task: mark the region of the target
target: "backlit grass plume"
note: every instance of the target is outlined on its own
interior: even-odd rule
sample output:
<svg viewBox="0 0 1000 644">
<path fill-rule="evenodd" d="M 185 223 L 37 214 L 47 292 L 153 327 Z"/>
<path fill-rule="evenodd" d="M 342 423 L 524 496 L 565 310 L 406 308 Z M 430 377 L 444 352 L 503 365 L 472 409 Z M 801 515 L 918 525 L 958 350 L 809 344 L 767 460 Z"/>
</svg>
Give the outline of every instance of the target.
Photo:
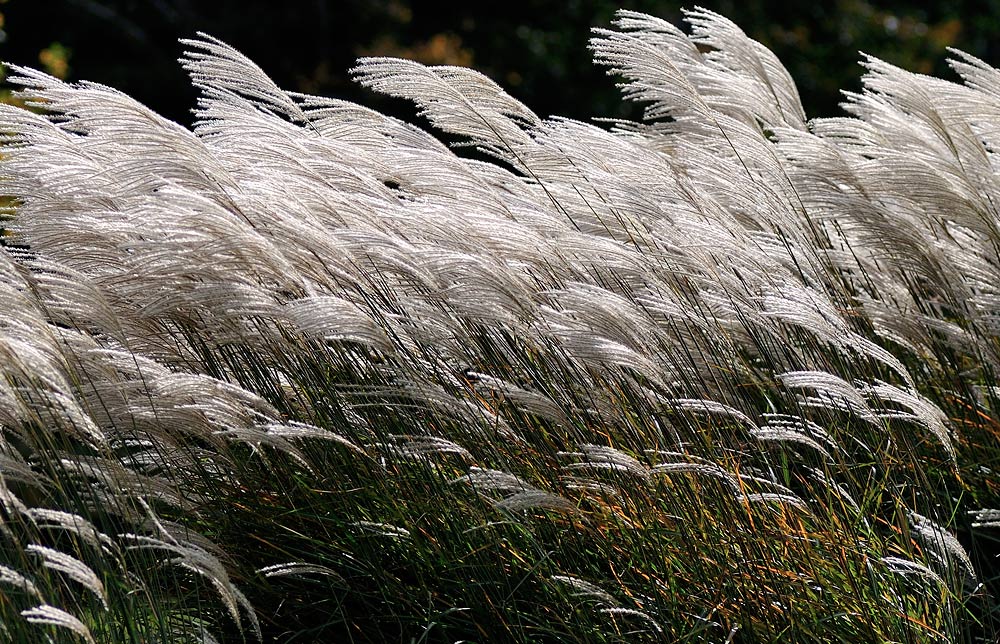
<svg viewBox="0 0 1000 644">
<path fill-rule="evenodd" d="M 647 104 L 646 121 L 593 124 L 539 116 L 475 71 L 383 58 L 362 59 L 351 73 L 367 88 L 413 101 L 451 147 L 420 128 L 347 102 L 282 91 L 249 59 L 209 36 L 185 42 L 184 66 L 201 92 L 193 131 L 166 120 L 118 91 L 15 67 L 12 80 L 35 111 L 0 106 L 3 190 L 13 198 L 0 274 L 0 640 L 18 642 L 773 642 L 975 642 L 997 637 L 1000 413 L 1000 71 L 956 51 L 959 84 L 917 75 L 868 58 L 862 93 L 846 97 L 847 118 L 807 120 L 790 76 L 771 53 L 717 13 L 689 11 L 690 34 L 656 18 L 624 11 L 590 42 L 596 61 L 621 79 L 624 96 Z"/>
</svg>

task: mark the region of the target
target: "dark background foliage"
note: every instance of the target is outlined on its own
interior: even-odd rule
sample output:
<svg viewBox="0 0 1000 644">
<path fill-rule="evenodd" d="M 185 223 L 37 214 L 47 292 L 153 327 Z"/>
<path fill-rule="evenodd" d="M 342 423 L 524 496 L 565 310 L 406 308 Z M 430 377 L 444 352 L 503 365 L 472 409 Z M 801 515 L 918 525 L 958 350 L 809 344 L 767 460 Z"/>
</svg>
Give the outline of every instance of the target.
<svg viewBox="0 0 1000 644">
<path fill-rule="evenodd" d="M 4 0 L 0 6 L 3 31 L 0 55 L 6 61 L 44 68 L 70 80 L 88 79 L 117 87 L 180 122 L 188 122 L 196 95 L 176 61 L 182 50 L 176 39 L 204 31 L 230 43 L 259 63 L 284 88 L 351 99 L 395 113 L 407 108 L 370 96 L 351 82 L 347 71 L 360 55 L 401 55 L 434 64 L 470 65 L 486 73 L 542 115 L 559 114 L 578 118 L 636 116 L 635 106 L 622 105 L 613 81 L 592 64 L 586 46 L 592 26 L 607 26 L 617 7 L 631 8 L 680 22 L 681 4 L 668 0 L 510 0 L 501 3 L 412 0 L 211 0 Z M 774 50 L 797 80 L 809 116 L 836 115 L 840 89 L 860 88 L 859 50 L 870 53 L 911 70 L 953 78 L 946 66 L 946 46 L 957 46 L 995 65 L 1000 63 L 1000 0 L 961 0 L 935 3 L 840 0 L 789 3 L 783 0 L 704 0 L 701 4 L 733 19 L 749 34 Z"/>
</svg>

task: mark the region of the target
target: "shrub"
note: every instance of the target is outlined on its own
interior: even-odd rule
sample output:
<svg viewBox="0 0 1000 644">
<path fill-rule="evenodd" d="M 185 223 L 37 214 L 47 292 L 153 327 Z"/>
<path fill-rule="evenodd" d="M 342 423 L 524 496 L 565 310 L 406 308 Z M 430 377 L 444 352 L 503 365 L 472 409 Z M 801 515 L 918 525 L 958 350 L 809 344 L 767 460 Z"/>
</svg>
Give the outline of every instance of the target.
<svg viewBox="0 0 1000 644">
<path fill-rule="evenodd" d="M 0 264 L 0 626 L 10 640 L 157 641 L 839 641 L 974 641 L 996 636 L 998 478 L 1000 220 L 996 207 L 1000 72 L 955 51 L 961 85 L 916 75 L 868 58 L 864 92 L 846 97 L 848 117 L 807 121 L 790 77 L 773 55 L 717 13 L 690 11 L 690 36 L 665 21 L 626 11 L 591 41 L 595 59 L 623 80 L 624 97 L 648 103 L 645 122 L 594 124 L 538 116 L 474 70 L 363 58 L 353 72 L 359 83 L 413 101 L 451 147 L 417 127 L 343 101 L 283 92 L 240 53 L 206 35 L 190 42 L 183 63 L 202 94 L 192 132 L 111 89 L 15 68 L 22 95 L 39 113 L 1 105 L 6 191 L 16 199 Z"/>
</svg>

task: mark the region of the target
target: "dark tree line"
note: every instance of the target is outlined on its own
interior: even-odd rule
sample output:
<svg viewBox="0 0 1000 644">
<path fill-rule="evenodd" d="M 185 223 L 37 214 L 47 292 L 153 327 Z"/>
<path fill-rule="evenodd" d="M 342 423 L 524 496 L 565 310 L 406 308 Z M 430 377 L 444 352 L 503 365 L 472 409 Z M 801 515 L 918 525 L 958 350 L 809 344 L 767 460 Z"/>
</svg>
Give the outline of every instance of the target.
<svg viewBox="0 0 1000 644">
<path fill-rule="evenodd" d="M 635 107 L 622 105 L 613 81 L 592 64 L 586 46 L 592 26 L 607 26 L 617 8 L 626 7 L 680 22 L 680 3 L 668 0 L 520 0 L 498 3 L 414 0 L 302 0 L 286 3 L 257 0 L 8 0 L 0 5 L 5 36 L 0 53 L 5 61 L 47 67 L 72 79 L 92 79 L 122 89 L 176 120 L 188 121 L 195 94 L 175 62 L 182 50 L 177 40 L 203 30 L 228 42 L 259 62 L 282 87 L 352 99 L 390 111 L 407 109 L 370 96 L 350 82 L 347 71 L 360 54 L 404 55 L 432 63 L 472 65 L 492 77 L 542 115 L 557 113 L 580 118 L 595 116 L 636 116 Z M 995 64 L 1000 63 L 1000 0 L 962 0 L 934 5 L 858 0 L 800 3 L 771 0 L 705 0 L 700 3 L 729 17 L 773 50 L 796 78 L 809 116 L 836 114 L 841 89 L 857 89 L 859 49 L 915 71 L 948 76 L 945 47 L 956 46 Z"/>
</svg>

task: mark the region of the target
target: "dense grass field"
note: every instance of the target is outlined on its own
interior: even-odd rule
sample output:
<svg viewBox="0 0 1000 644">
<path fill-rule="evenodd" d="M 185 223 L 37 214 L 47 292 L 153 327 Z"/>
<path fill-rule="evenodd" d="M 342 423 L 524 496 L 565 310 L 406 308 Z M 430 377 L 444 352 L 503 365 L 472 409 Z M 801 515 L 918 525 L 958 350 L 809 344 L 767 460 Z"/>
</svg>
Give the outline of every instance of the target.
<svg viewBox="0 0 1000 644">
<path fill-rule="evenodd" d="M 863 93 L 845 95 L 845 117 L 807 120 L 793 82 L 776 57 L 720 15 L 698 9 L 687 14 L 687 29 L 625 10 L 590 42 L 595 61 L 621 80 L 623 98 L 647 104 L 643 123 L 543 119 L 474 70 L 365 58 L 351 72 L 365 87 L 415 102 L 432 133 L 352 103 L 281 91 L 253 61 L 207 35 L 188 42 L 183 64 L 201 93 L 193 131 L 166 120 L 111 87 L 61 81 L 24 67 L 11 70 L 29 109 L 0 105 L 3 193 L 10 197 L 0 269 L 0 641 L 21 642 L 996 642 L 1000 621 L 1000 70 L 954 51 L 955 82 L 921 76 L 866 58 Z"/>
</svg>

